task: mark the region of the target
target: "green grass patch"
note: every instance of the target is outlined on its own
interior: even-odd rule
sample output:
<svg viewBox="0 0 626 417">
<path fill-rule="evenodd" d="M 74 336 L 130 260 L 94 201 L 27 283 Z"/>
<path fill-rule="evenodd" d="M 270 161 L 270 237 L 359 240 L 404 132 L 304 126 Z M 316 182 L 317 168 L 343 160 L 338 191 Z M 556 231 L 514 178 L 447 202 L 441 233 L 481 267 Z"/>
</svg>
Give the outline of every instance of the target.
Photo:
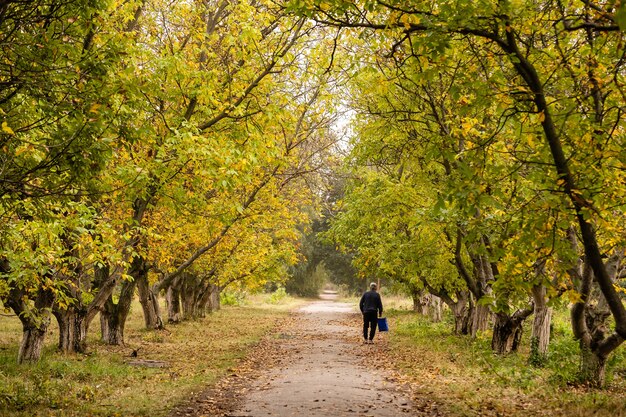
<svg viewBox="0 0 626 417">
<path fill-rule="evenodd" d="M 526 329 L 521 349 L 516 353 L 504 356 L 493 355 L 490 348 L 491 334 L 487 332 L 474 337 L 452 335 L 453 324 L 450 316 L 440 323 L 432 323 L 428 319 L 407 311 L 393 310 L 388 313 L 393 323 L 393 330 L 389 335 L 393 361 L 414 383 L 422 394 L 427 395 L 445 406 L 451 415 L 475 416 L 505 415 L 510 416 L 544 415 L 555 416 L 626 416 L 626 361 L 624 357 L 625 348 L 621 347 L 611 358 L 608 369 L 608 387 L 603 390 L 588 389 L 577 384 L 578 356 L 578 347 L 568 327 L 566 311 L 555 315 L 549 354 L 542 367 L 531 366 L 528 362 L 530 342 L 529 337 L 530 329 Z"/>
<path fill-rule="evenodd" d="M 273 298 L 270 305 L 266 296 L 259 296 L 241 305 L 227 306 L 201 320 L 172 325 L 161 331 L 147 331 L 143 329 L 143 319 L 140 306 L 135 303 L 126 327 L 126 346 L 108 346 L 99 341 L 99 321 L 94 319 L 89 337 L 89 353 L 85 355 L 64 355 L 56 351 L 58 331 L 54 323 L 47 336 L 44 355 L 40 363 L 29 365 L 16 365 L 18 344 L 21 337 L 21 327 L 16 317 L 0 317 L 0 408 L 0 416 L 164 416 L 174 406 L 219 379 L 243 357 L 251 346 L 270 331 L 300 301 L 286 296 L 278 302 Z M 149 368 L 129 365 L 130 353 L 138 348 L 138 358 L 166 362 L 166 368 Z"/>
</svg>

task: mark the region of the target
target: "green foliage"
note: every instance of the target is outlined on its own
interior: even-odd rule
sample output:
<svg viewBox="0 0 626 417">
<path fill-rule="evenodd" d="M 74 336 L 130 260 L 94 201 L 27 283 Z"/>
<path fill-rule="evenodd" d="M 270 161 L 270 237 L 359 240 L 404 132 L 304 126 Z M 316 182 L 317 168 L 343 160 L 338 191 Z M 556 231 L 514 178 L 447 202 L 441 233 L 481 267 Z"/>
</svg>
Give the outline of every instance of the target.
<svg viewBox="0 0 626 417">
<path fill-rule="evenodd" d="M 269 295 L 268 299 L 268 303 L 273 304 L 279 304 L 283 302 L 287 299 L 288 295 L 286 289 L 282 286 L 277 288 L 274 292 Z"/>
<path fill-rule="evenodd" d="M 538 338 L 531 338 L 530 345 L 530 352 L 528 362 L 531 366 L 538 367 L 542 367 L 545 363 L 547 357 L 539 352 L 539 342 Z"/>
<path fill-rule="evenodd" d="M 408 282 L 422 282 L 437 290 L 462 287 L 460 276 L 474 296 L 495 312 L 509 314 L 528 306 L 532 288 L 547 287 L 547 299 L 566 295 L 572 303 L 580 302 L 580 277 L 574 271 L 583 254 L 572 236 L 582 236 L 586 254 L 609 305 L 613 319 L 624 320 L 625 309 L 620 284 L 615 285 L 600 258 L 615 254 L 622 260 L 624 241 L 624 170 L 607 167 L 624 167 L 624 134 L 623 35 L 614 29 L 624 24 L 623 1 L 605 10 L 592 3 L 439 1 L 434 3 L 393 1 L 389 3 L 329 1 L 291 2 L 290 6 L 301 13 L 351 29 L 360 28 L 359 39 L 353 39 L 355 62 L 350 83 L 350 107 L 355 111 L 353 140 L 348 163 L 352 180 L 330 236 L 346 250 L 358 254 L 354 262 L 362 275 L 381 275 Z M 617 334 L 602 336 L 605 341 L 623 340 L 626 323 L 616 323 Z M 579 328 L 585 342 L 593 339 L 593 329 Z M 446 273 L 452 262 L 458 271 Z M 589 350 L 602 346 L 594 340 Z"/>
<path fill-rule="evenodd" d="M 323 284 L 329 282 L 342 287 L 351 293 L 358 294 L 362 285 L 362 281 L 352 263 L 353 253 L 342 253 L 334 242 L 326 238 L 330 227 L 331 219 L 337 215 L 337 208 L 344 194 L 345 182 L 331 177 L 325 179 L 329 187 L 324 193 L 322 198 L 324 202 L 319 214 L 309 210 L 309 216 L 311 220 L 310 229 L 302 230 L 299 244 L 300 262 L 292 268 L 290 274 L 291 278 L 287 283 L 288 292 L 310 297 L 317 296 Z"/>
<path fill-rule="evenodd" d="M 624 0 L 610 10 L 591 4 L 543 2 L 461 2 L 288 1 L 281 10 L 273 1 L 222 3 L 147 1 L 122 2 L 71 0 L 57 5 L 8 2 L 0 8 L 0 148 L 0 299 L 31 326 L 42 327 L 51 308 L 99 311 L 118 277 L 137 278 L 139 263 L 150 266 L 146 274 L 164 290 L 184 268 L 196 283 L 253 291 L 272 283 L 283 283 L 291 267 L 287 291 L 312 296 L 327 280 L 356 292 L 364 280 L 383 278 L 407 289 L 450 293 L 468 288 L 494 311 L 509 313 L 527 305 L 532 288 L 546 286 L 548 299 L 563 296 L 581 303 L 575 266 L 582 255 L 569 238 L 579 224 L 593 227 L 594 233 L 582 234 L 588 249 L 621 255 L 626 246 L 624 84 L 623 34 L 626 12 Z M 540 359 L 533 344 L 529 361 L 543 369 L 511 368 L 516 359 L 477 356 L 502 381 L 520 380 L 527 390 L 539 372 L 554 372 L 548 377 L 561 384 L 572 381 L 577 345 L 555 339 L 551 355 Z M 353 110 L 352 140 L 343 169 L 328 165 L 350 180 L 330 185 L 331 191 L 312 190 L 333 152 L 336 100 L 331 89 L 336 83 L 347 98 L 340 104 Z M 343 36 L 346 48 L 327 42 L 329 29 L 297 16 L 307 16 L 350 28 Z M 42 402 L 49 386 L 35 378 L 30 400 L 16 387 L 13 403 Z M 623 282 L 601 287 L 614 300 L 612 313 L 622 311 Z M 325 204 L 319 219 L 306 215 L 304 208 L 321 203 Z M 281 286 L 269 298 L 271 303 L 283 303 L 287 290 Z M 92 402 L 95 390 L 87 385 L 75 396 Z M 148 333 L 144 341 L 164 343 L 164 334 Z M 223 304 L 240 303 L 233 293 L 223 293 Z M 619 352 L 609 359 L 609 370 L 623 361 Z M 481 338 L 471 346 L 487 350 Z"/>
<path fill-rule="evenodd" d="M 306 297 L 316 297 L 319 293 L 325 283 L 329 282 L 329 275 L 323 262 L 318 264 L 312 273 L 309 272 L 310 268 L 308 263 L 303 263 L 293 268 L 291 276 L 285 284 L 286 291 L 290 294 Z"/>
<path fill-rule="evenodd" d="M 615 19 L 619 26 L 622 31 L 626 32 L 626 3 L 622 2 L 620 2 L 616 12 L 615 13 Z"/>
<path fill-rule="evenodd" d="M 531 352 L 527 349 L 503 357 L 491 354 L 489 334 L 474 338 L 451 335 L 449 322 L 452 318 L 447 313 L 442 323 L 432 323 L 426 318 L 405 311 L 389 310 L 387 315 L 394 323 L 394 332 L 390 333 L 391 355 L 397 355 L 398 365 L 422 384 L 428 380 L 429 397 L 443 404 L 454 402 L 455 414 L 464 415 L 475 415 L 477 410 L 484 410 L 488 407 L 504 410 L 506 415 L 521 416 L 558 408 L 566 415 L 574 410 L 582 416 L 597 413 L 609 415 L 622 407 L 618 393 L 622 391 L 626 382 L 623 372 L 626 366 L 621 348 L 613 357 L 611 367 L 613 391 L 588 390 L 579 385 L 578 375 L 579 363 L 579 351 L 577 342 L 573 340 L 572 333 L 567 327 L 567 310 L 561 309 L 555 313 L 555 329 L 548 356 L 544 359 L 542 368 L 527 366 Z M 530 346 L 528 333 L 525 337 L 525 345 Z"/>
<path fill-rule="evenodd" d="M 570 331 L 569 331 L 561 337 L 556 337 L 551 341 L 549 353 L 543 365 L 550 371 L 548 379 L 552 385 L 563 387 L 573 384 L 579 383 L 580 354 L 578 344 L 574 341 Z"/>
<path fill-rule="evenodd" d="M 240 306 L 244 304 L 246 297 L 246 293 L 239 291 L 224 291 L 220 293 L 220 301 L 222 305 L 229 306 Z"/>
<path fill-rule="evenodd" d="M 296 262 L 297 228 L 308 221 L 299 208 L 312 204 L 314 198 L 302 177 L 315 175 L 317 161 L 327 158 L 334 140 L 329 131 L 334 105 L 329 95 L 327 43 L 310 43 L 313 24 L 285 14 L 271 2 L 170 3 L 159 0 L 122 2 L 70 0 L 59 5 L 42 5 L 36 10 L 12 1 L 1 7 L 0 28 L 3 90 L 0 94 L 0 169 L 0 298 L 26 321 L 42 324 L 49 309 L 96 312 L 118 291 L 110 284 L 124 279 L 161 281 L 163 290 L 173 283 L 173 275 L 187 269 L 197 284 L 256 291 L 268 282 L 284 282 L 287 268 Z M 41 293 L 52 294 L 46 306 L 36 308 Z M 148 271 L 132 266 L 149 264 Z"/>
</svg>

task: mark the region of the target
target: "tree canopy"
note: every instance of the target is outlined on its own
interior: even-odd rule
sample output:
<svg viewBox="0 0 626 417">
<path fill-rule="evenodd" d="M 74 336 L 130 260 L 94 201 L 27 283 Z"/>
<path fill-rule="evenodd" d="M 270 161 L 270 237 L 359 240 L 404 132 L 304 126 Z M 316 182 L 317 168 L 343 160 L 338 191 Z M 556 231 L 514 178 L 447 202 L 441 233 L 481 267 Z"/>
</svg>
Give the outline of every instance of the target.
<svg viewBox="0 0 626 417">
<path fill-rule="evenodd" d="M 29 2 L 5 1 L 0 7 L 0 301 L 18 315 L 25 330 L 18 361 L 36 361 L 52 315 L 61 328 L 60 349 L 84 352 L 88 327 L 99 313 L 104 341 L 120 344 L 132 297 L 138 292 L 148 329 L 164 326 L 157 297 L 166 295 L 169 321 L 198 317 L 219 304 L 219 293 L 229 287 L 260 289 L 268 283 L 284 283 L 292 273 L 303 279 L 326 277 L 354 288 L 353 272 L 362 277 L 382 277 L 402 285 L 415 296 L 426 291 L 441 298 L 454 311 L 456 332 L 475 334 L 491 326 L 493 350 L 502 354 L 518 349 L 523 321 L 534 313 L 533 339 L 545 355 L 549 337 L 549 308 L 562 300 L 571 303 L 572 331 L 580 344 L 583 379 L 602 386 L 607 359 L 626 339 L 623 261 L 625 247 L 625 137 L 624 38 L 626 3 L 611 1 L 379 1 L 312 0 L 235 2 L 217 0 L 166 3 L 160 0 L 44 1 Z M 342 141 L 340 125 L 348 123 L 349 144 Z"/>
</svg>

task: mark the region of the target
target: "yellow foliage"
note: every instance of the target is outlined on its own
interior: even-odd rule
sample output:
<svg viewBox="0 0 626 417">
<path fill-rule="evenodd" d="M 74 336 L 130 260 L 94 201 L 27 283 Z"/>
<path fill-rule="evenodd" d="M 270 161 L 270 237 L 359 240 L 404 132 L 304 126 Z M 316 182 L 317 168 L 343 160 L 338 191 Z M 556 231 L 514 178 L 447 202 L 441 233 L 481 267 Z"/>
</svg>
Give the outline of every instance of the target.
<svg viewBox="0 0 626 417">
<path fill-rule="evenodd" d="M 11 129 L 13 128 L 9 127 L 7 122 L 5 121 L 3 121 L 1 125 L 2 131 L 10 135 L 14 135 L 16 133 Z"/>
</svg>

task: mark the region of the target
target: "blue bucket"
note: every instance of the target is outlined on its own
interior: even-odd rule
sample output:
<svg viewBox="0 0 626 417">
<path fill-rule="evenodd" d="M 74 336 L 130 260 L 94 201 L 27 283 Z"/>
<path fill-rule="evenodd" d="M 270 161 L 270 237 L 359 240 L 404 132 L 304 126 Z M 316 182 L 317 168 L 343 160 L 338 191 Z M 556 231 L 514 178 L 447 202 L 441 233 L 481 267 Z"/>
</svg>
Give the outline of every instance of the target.
<svg viewBox="0 0 626 417">
<path fill-rule="evenodd" d="M 378 330 L 381 332 L 388 331 L 388 326 L 387 319 L 385 318 L 378 318 Z"/>
</svg>

